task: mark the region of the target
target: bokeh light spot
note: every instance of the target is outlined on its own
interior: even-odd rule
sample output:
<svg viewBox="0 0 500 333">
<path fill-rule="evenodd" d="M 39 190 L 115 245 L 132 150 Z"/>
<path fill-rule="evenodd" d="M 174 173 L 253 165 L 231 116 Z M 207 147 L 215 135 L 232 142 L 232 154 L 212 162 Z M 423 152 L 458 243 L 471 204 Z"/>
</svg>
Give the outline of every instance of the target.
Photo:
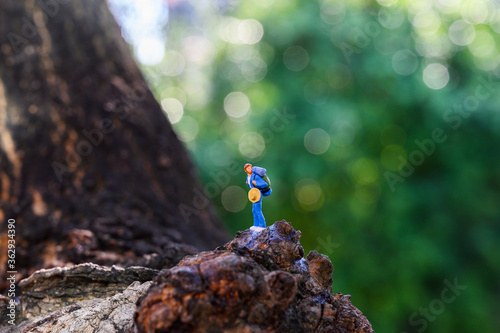
<svg viewBox="0 0 500 333">
<path fill-rule="evenodd" d="M 250 19 L 240 20 L 233 17 L 227 17 L 221 21 L 219 28 L 219 35 L 221 39 L 227 42 L 234 44 L 254 44 L 258 43 L 261 39 L 264 32 L 262 24 L 258 21 L 254 19 Z"/>
<path fill-rule="evenodd" d="M 240 118 L 244 116 L 249 112 L 250 108 L 250 102 L 247 96 L 241 92 L 231 92 L 225 97 L 224 102 L 224 108 L 226 113 L 231 117 L 236 118 Z"/>
<path fill-rule="evenodd" d="M 418 34 L 424 36 L 428 36 L 433 35 L 437 32 L 441 25 L 440 17 L 435 11 L 431 10 L 424 10 L 426 11 L 421 11 L 416 14 L 412 20 L 412 24 Z"/>
<path fill-rule="evenodd" d="M 468 46 L 469 49 L 474 56 L 482 58 L 488 58 L 491 53 L 495 50 L 495 42 L 493 38 L 489 32 L 485 30 L 479 30 L 476 35 L 473 41 Z"/>
<path fill-rule="evenodd" d="M 432 9 L 435 1 L 419 0 L 421 1 L 414 1 L 408 2 L 405 4 L 408 8 L 408 12 L 411 16 L 412 14 L 415 15 L 423 11 L 427 11 Z"/>
<path fill-rule="evenodd" d="M 175 126 L 176 133 L 178 134 L 180 140 L 184 142 L 190 142 L 194 140 L 197 136 L 199 132 L 199 126 L 197 121 L 193 117 L 187 116 L 183 116 L 181 120 L 177 123 L 177 126 Z"/>
<path fill-rule="evenodd" d="M 252 59 L 259 57 L 259 53 L 256 47 L 249 45 L 227 45 L 227 54 L 229 59 L 234 63 L 239 64 Z"/>
<path fill-rule="evenodd" d="M 227 211 L 235 213 L 240 211 L 244 209 L 247 203 L 247 195 L 245 191 L 241 187 L 237 186 L 230 186 L 224 190 L 221 196 L 221 201 L 223 206 Z"/>
<path fill-rule="evenodd" d="M 184 112 L 183 106 L 181 102 L 175 98 L 166 98 L 161 101 L 161 103 L 162 109 L 165 111 L 171 123 L 174 124 L 178 122 L 182 119 Z"/>
<path fill-rule="evenodd" d="M 309 62 L 309 57 L 308 53 L 305 49 L 300 46 L 290 46 L 284 53 L 283 57 L 283 61 L 285 65 L 289 70 L 294 71 L 300 71 L 306 68 Z"/>
<path fill-rule="evenodd" d="M 261 23 L 254 19 L 247 19 L 239 22 L 238 27 L 238 36 L 241 42 L 245 44 L 254 44 L 260 41 L 263 35 L 264 31 Z"/>
<path fill-rule="evenodd" d="M 435 34 L 428 36 L 424 37 L 420 36 L 415 39 L 415 48 L 419 54 L 428 58 L 447 58 L 447 54 L 450 50 L 451 46 L 449 39 L 442 35 Z"/>
<path fill-rule="evenodd" d="M 489 10 L 488 6 L 484 1 L 480 0 L 468 0 L 462 7 L 462 16 L 465 20 L 474 24 L 480 24 L 485 22 L 489 14 Z"/>
<path fill-rule="evenodd" d="M 430 88 L 436 90 L 444 88 L 448 83 L 450 78 L 448 70 L 445 66 L 439 63 L 432 63 L 427 66 L 424 70 L 423 75 L 423 80 L 426 85 Z"/>
<path fill-rule="evenodd" d="M 494 49 L 492 53 L 491 51 L 488 55 L 484 56 L 485 55 L 478 56 L 473 59 L 474 63 L 478 68 L 482 70 L 487 71 L 495 70 L 500 64 L 500 54 L 497 49 Z"/>
<path fill-rule="evenodd" d="M 388 7 L 392 6 L 398 2 L 398 0 L 377 0 L 377 1 L 380 5 Z"/>
<path fill-rule="evenodd" d="M 352 178 L 354 182 L 360 185 L 367 185 L 372 183 L 376 181 L 378 177 L 378 168 L 376 163 L 371 160 L 367 158 L 361 158 L 352 164 L 350 170 Z"/>
<path fill-rule="evenodd" d="M 238 147 L 241 154 L 247 158 L 254 159 L 262 155 L 265 149 L 265 142 L 262 136 L 255 132 L 249 132 L 242 135 L 240 139 Z"/>
<path fill-rule="evenodd" d="M 156 65 L 162 60 L 165 53 L 165 43 L 163 29 L 169 18 L 169 10 L 168 6 L 165 2 L 158 0 L 147 1 L 137 0 L 109 0 L 108 3 L 111 10 L 114 14 L 122 29 L 122 34 L 125 40 L 134 46 L 134 53 L 138 61 L 145 65 L 150 66 Z"/>
<path fill-rule="evenodd" d="M 151 38 L 146 38 L 141 40 L 136 46 L 136 54 L 137 58 L 142 64 L 152 66 L 157 64 L 161 62 L 165 54 L 165 43 L 162 39 L 149 37 Z"/>
<path fill-rule="evenodd" d="M 402 25 L 405 20 L 405 15 L 404 11 L 400 8 L 395 7 L 387 8 L 382 7 L 378 13 L 378 20 L 381 25 L 386 28 L 390 29 L 394 29 L 398 28 Z"/>
<path fill-rule="evenodd" d="M 179 52 L 173 51 L 169 51 L 165 54 L 165 58 L 164 65 L 161 66 L 161 70 L 165 75 L 170 76 L 177 76 L 181 74 L 184 70 L 185 66 L 185 60 L 183 56 Z"/>
<path fill-rule="evenodd" d="M 349 85 L 352 81 L 352 76 L 350 68 L 343 64 L 333 64 L 328 70 L 327 76 L 329 85 L 334 89 L 342 89 Z"/>
<path fill-rule="evenodd" d="M 186 104 L 186 94 L 182 89 L 175 87 L 169 87 L 162 91 L 161 96 L 165 98 L 174 98 L 180 101 L 183 106 Z"/>
<path fill-rule="evenodd" d="M 182 44 L 182 52 L 186 60 L 202 65 L 205 65 L 210 63 L 213 59 L 215 52 L 213 44 L 206 37 L 202 36 L 190 36 L 183 39 Z"/>
<path fill-rule="evenodd" d="M 266 62 L 259 57 L 254 57 L 243 62 L 239 63 L 239 67 L 243 75 L 248 81 L 253 82 L 257 82 L 261 80 L 266 76 L 267 72 L 267 66 Z"/>
<path fill-rule="evenodd" d="M 460 46 L 464 46 L 470 44 L 474 40 L 475 34 L 475 29 L 473 25 L 463 20 L 456 20 L 449 28 L 449 37 L 451 41 L 455 44 Z"/>
<path fill-rule="evenodd" d="M 348 146 L 353 142 L 356 135 L 356 129 L 351 123 L 347 121 L 340 120 L 333 123 L 332 127 L 330 131 L 332 143 L 340 147 L 344 147 Z"/>
<path fill-rule="evenodd" d="M 490 25 L 493 30 L 497 33 L 500 33 L 500 8 L 498 9 L 496 9 L 491 15 L 491 21 Z"/>
<path fill-rule="evenodd" d="M 330 138 L 327 132 L 320 128 L 316 128 L 308 131 L 304 137 L 304 143 L 305 147 L 310 153 L 318 155 L 325 153 L 328 149 L 330 145 Z"/>
<path fill-rule="evenodd" d="M 275 0 L 254 0 L 253 3 L 263 8 L 268 8 L 274 5 L 275 5 Z"/>
<path fill-rule="evenodd" d="M 301 208 L 307 211 L 313 211 L 319 209 L 323 205 L 324 201 L 324 197 L 323 192 L 318 182 L 313 179 L 306 178 L 301 180 L 296 184 L 295 189 L 295 194 Z"/>
<path fill-rule="evenodd" d="M 437 1 L 438 5 L 445 7 L 448 9 L 451 9 L 456 7 L 460 4 L 461 0 L 439 0 Z"/>
<path fill-rule="evenodd" d="M 321 18 L 325 23 L 333 25 L 340 23 L 344 19 L 346 11 L 345 4 L 340 1 L 334 0 L 323 0 L 321 4 L 320 10 L 320 14 Z"/>
<path fill-rule="evenodd" d="M 418 66 L 418 62 L 417 58 L 415 54 L 409 50 L 401 50 L 396 52 L 392 58 L 392 66 L 396 73 L 400 74 L 405 76 L 413 74 L 416 70 Z"/>
<path fill-rule="evenodd" d="M 227 17 L 221 21 L 219 27 L 219 35 L 221 39 L 227 42 L 234 44 L 240 44 L 241 42 L 238 35 L 238 29 L 240 21 L 240 20 L 237 19 L 232 17 Z"/>
</svg>

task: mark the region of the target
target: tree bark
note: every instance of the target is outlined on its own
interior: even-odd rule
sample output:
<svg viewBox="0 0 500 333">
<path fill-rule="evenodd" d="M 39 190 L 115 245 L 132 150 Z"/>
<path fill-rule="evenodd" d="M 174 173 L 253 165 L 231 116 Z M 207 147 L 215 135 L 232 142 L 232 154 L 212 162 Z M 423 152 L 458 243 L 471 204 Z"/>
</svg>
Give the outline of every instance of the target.
<svg viewBox="0 0 500 333">
<path fill-rule="evenodd" d="M 178 243 L 192 245 L 200 249 L 212 249 L 229 238 L 202 192 L 188 155 L 176 136 L 135 63 L 118 27 L 104 1 L 96 0 L 77 1 L 59 0 L 1 0 L 0 5 L 0 215 L 1 224 L 0 269 L 2 284 L 5 279 L 7 232 L 7 219 L 15 219 L 16 241 L 16 270 L 24 277 L 36 269 L 89 261 L 104 265 L 116 264 L 162 266 L 170 254 L 165 254 L 163 260 L 150 260 L 150 254 L 175 248 L 173 256 L 178 259 L 184 255 L 178 252 L 193 253 L 192 248 Z"/>
<path fill-rule="evenodd" d="M 19 301 L 11 306 L 18 313 L 16 332 L 37 332 L 41 333 L 70 332 L 192 332 L 203 333 L 214 332 L 309 333 L 374 333 L 370 322 L 351 302 L 351 296 L 332 292 L 332 281 L 333 265 L 327 256 L 312 250 L 306 257 L 300 242 L 301 232 L 294 229 L 290 223 L 283 220 L 259 231 L 249 229 L 238 233 L 233 240 L 216 249 L 185 257 L 174 267 L 158 271 L 142 267 L 127 268 L 105 267 L 87 263 L 67 268 L 56 268 L 38 271 L 20 283 L 24 291 Z M 8 306 L 10 300 L 0 298 L 0 333 L 11 332 L 13 327 L 7 320 L 13 312 Z"/>
</svg>

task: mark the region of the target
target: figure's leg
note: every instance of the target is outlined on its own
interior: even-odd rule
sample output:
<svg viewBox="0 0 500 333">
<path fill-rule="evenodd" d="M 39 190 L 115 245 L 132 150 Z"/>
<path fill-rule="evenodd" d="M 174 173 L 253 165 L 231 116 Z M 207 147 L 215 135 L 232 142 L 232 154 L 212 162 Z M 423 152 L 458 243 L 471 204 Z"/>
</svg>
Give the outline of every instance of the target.
<svg viewBox="0 0 500 333">
<path fill-rule="evenodd" d="M 259 211 L 258 210 L 257 217 L 257 226 L 263 228 L 267 227 L 266 226 L 266 218 L 265 220 L 264 215 L 262 212 L 262 197 L 259 198 L 261 199 L 257 202 Z"/>
<path fill-rule="evenodd" d="M 265 219 L 262 212 L 261 213 L 260 225 L 258 226 L 265 228 L 266 228 L 266 224 Z"/>
<path fill-rule="evenodd" d="M 266 224 L 264 216 L 262 210 L 262 202 L 263 198 L 261 195 L 260 204 L 261 219 L 260 222 L 261 224 L 260 225 L 261 227 L 266 228 Z"/>
<path fill-rule="evenodd" d="M 257 202 L 252 204 L 252 211 L 254 219 L 254 226 L 258 227 L 260 223 L 259 220 L 261 212 L 260 203 L 261 202 Z"/>
<path fill-rule="evenodd" d="M 265 220 L 262 211 L 262 197 L 259 201 L 253 204 L 254 225 L 254 226 L 261 227 L 265 228 L 266 226 Z"/>
</svg>

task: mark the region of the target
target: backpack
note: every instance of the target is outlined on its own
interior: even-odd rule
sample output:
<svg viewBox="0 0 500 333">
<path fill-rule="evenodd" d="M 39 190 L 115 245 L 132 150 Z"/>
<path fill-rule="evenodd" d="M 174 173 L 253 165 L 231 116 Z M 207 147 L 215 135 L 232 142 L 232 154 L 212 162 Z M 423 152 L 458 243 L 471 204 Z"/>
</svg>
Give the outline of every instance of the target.
<svg viewBox="0 0 500 333">
<path fill-rule="evenodd" d="M 267 196 L 271 194 L 272 190 L 271 189 L 271 182 L 269 178 L 266 174 L 266 169 L 261 167 L 254 166 L 253 168 L 252 166 L 252 172 L 260 176 L 267 184 L 267 186 L 261 190 L 263 196 Z"/>
</svg>

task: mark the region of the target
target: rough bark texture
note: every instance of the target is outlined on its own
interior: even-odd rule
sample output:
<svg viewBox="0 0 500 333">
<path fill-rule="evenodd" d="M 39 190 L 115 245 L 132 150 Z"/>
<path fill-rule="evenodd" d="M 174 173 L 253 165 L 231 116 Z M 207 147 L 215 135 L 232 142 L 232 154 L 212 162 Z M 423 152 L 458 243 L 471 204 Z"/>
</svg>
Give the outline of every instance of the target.
<svg viewBox="0 0 500 333">
<path fill-rule="evenodd" d="M 38 332 L 42 333 L 73 332 L 160 332 L 319 332 L 348 333 L 354 332 L 373 333 L 371 325 L 358 309 L 351 304 L 349 295 L 331 294 L 333 265 L 327 257 L 312 250 L 304 259 L 304 252 L 299 242 L 300 234 L 287 221 L 280 221 L 260 232 L 249 230 L 238 233 L 234 240 L 215 250 L 187 256 L 175 267 L 158 272 L 145 267 L 108 268 L 92 264 L 84 264 L 68 268 L 58 268 L 38 271 L 21 282 L 23 294 L 19 299 L 23 322 L 17 327 L 4 326 L 0 332 Z"/>
<path fill-rule="evenodd" d="M 138 297 L 147 291 L 153 278 L 158 274 L 158 270 L 142 267 L 130 267 L 125 269 L 117 267 L 105 267 L 89 263 L 69 267 L 35 271 L 29 278 L 20 281 L 23 292 L 16 312 L 19 325 L 15 327 L 6 324 L 6 314 L 0 318 L 0 326 L 7 325 L 0 332 L 16 331 L 27 332 L 124 332 L 134 328 L 132 319 Z"/>
<path fill-rule="evenodd" d="M 206 252 L 184 258 L 176 267 L 162 271 L 155 280 L 149 291 L 139 300 L 135 318 L 139 332 L 340 332 L 373 332 L 370 324 L 360 311 L 351 304 L 349 295 L 331 294 L 333 265 L 327 256 L 312 251 L 304 258 L 304 251 L 298 240 L 302 234 L 285 221 L 280 221 L 260 232 L 249 230 L 238 233 L 234 240 L 214 251 Z"/>
<path fill-rule="evenodd" d="M 23 316 L 27 320 L 56 310 L 62 307 L 88 299 L 101 298 L 109 297 L 122 292 L 133 282 L 143 282 L 150 281 L 158 274 L 157 270 L 141 267 L 131 267 L 126 269 L 115 267 L 108 268 L 89 263 L 66 268 L 55 268 L 37 271 L 28 278 L 21 281 L 20 286 L 23 290 L 22 302 Z"/>
<path fill-rule="evenodd" d="M 148 289 L 152 281 L 141 283 L 137 281 L 131 284 L 124 290 L 112 296 L 103 298 L 94 298 L 69 305 L 45 315 L 38 316 L 30 321 L 23 323 L 14 329 L 8 328 L 0 332 L 34 332 L 39 333 L 68 332 L 81 333 L 85 332 L 106 333 L 115 333 L 134 332 L 134 323 L 132 319 L 136 307 L 135 304 L 139 296 L 143 295 Z"/>
<path fill-rule="evenodd" d="M 16 219 L 16 267 L 18 279 L 40 268 L 60 266 L 70 263 L 92 262 L 104 265 L 149 265 L 156 268 L 172 266 L 186 254 L 194 253 L 193 246 L 202 249 L 212 249 L 228 240 L 226 233 L 208 205 L 201 205 L 183 215 L 180 204 L 192 207 L 195 195 L 194 189 L 200 189 L 191 162 L 145 82 L 104 0 L 69 1 L 65 0 L 1 0 L 0 5 L 0 200 L 0 291 L 6 287 L 7 236 L 5 232 L 7 219 Z"/>
</svg>

